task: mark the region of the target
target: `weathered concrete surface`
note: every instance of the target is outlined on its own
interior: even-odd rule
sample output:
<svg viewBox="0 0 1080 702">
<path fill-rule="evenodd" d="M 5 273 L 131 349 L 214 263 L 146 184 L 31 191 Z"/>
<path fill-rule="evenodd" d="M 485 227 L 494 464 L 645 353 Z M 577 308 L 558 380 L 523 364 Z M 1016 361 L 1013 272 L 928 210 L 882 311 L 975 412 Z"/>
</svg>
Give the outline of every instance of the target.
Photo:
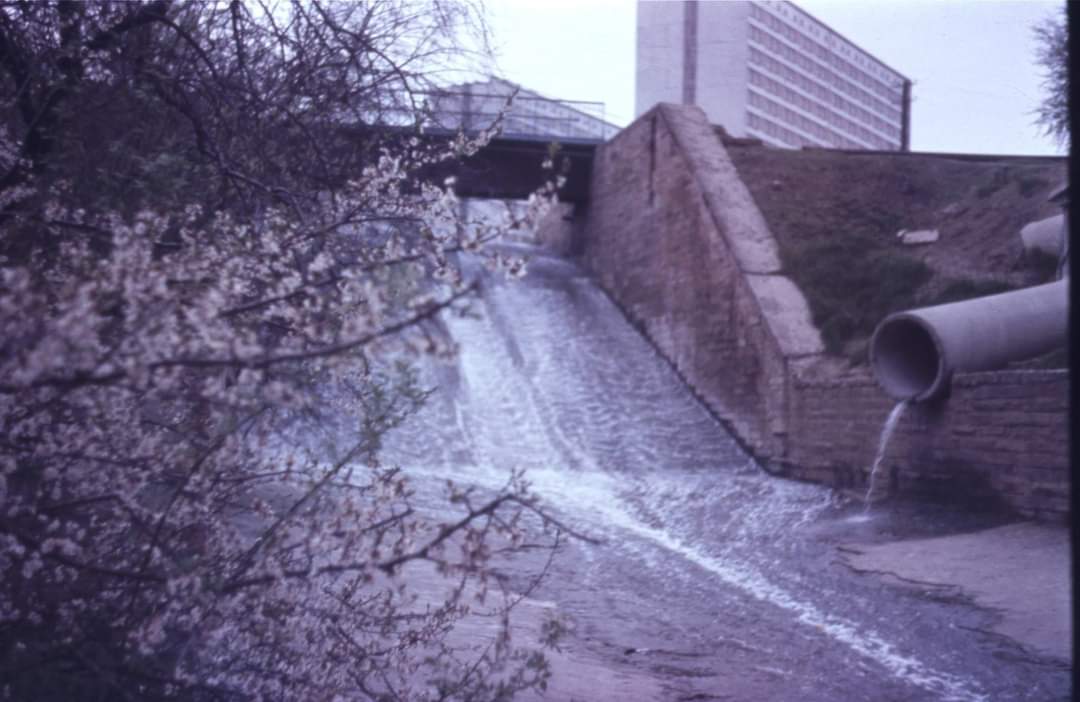
<svg viewBox="0 0 1080 702">
<path fill-rule="evenodd" d="M 1029 523 L 1018 523 L 972 533 L 880 544 L 845 546 L 840 549 L 847 564 L 856 571 L 875 574 L 902 586 L 920 589 L 947 588 L 971 598 L 977 606 L 995 610 L 1001 617 L 992 629 L 1041 655 L 1072 662 L 1071 589 L 1068 573 L 1070 551 L 1068 530 Z"/>
<path fill-rule="evenodd" d="M 813 324 L 810 311 L 805 298 L 795 284 L 787 277 L 775 275 L 749 275 L 745 276 L 763 312 L 769 320 L 771 329 L 781 349 L 786 356 L 797 356 L 823 353 L 824 348 L 820 335 Z"/>
<path fill-rule="evenodd" d="M 707 204 L 718 230 L 731 248 L 740 270 L 746 273 L 778 273 L 781 269 L 777 245 L 753 199 L 701 109 L 662 104 L 657 109 L 669 127 L 676 142 L 689 162 L 696 184 Z"/>
<path fill-rule="evenodd" d="M 513 696 L 520 702 L 582 701 L 599 702 L 622 702 L 628 700 L 663 700 L 666 696 L 660 677 L 641 669 L 631 660 L 622 660 L 612 656 L 604 657 L 584 646 L 571 626 L 554 648 L 540 648 L 544 623 L 548 618 L 559 614 L 558 604 L 554 602 L 523 598 L 512 611 L 512 639 L 515 645 L 541 650 L 550 665 L 551 676 L 545 690 L 527 690 Z M 479 642 L 495 641 L 498 630 L 498 617 L 478 615 L 467 619 L 455 629 L 453 643 L 460 646 L 475 646 Z"/>
</svg>

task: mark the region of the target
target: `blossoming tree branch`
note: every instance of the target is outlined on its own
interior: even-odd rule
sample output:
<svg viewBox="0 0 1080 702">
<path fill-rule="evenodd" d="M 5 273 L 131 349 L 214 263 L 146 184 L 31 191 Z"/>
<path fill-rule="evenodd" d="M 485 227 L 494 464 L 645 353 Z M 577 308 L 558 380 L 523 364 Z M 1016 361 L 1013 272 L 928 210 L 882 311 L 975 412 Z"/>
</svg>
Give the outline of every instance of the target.
<svg viewBox="0 0 1080 702">
<path fill-rule="evenodd" d="M 524 264 L 488 246 L 511 229 L 529 227 L 555 196 L 551 183 L 503 223 L 465 222 L 451 183 L 425 180 L 431 165 L 475 154 L 499 128 L 438 140 L 425 135 L 425 95 L 449 67 L 484 58 L 483 10 L 465 0 L 240 2 L 43 2 L 0 5 L 0 592 L 0 694 L 13 699 L 353 700 L 500 699 L 547 680 L 548 667 L 540 652 L 510 645 L 509 612 L 529 588 L 512 589 L 489 565 L 524 548 L 554 550 L 567 531 L 531 495 L 524 477 L 509 468 L 505 488 L 484 493 L 448 481 L 446 520 L 417 508 L 411 483 L 381 456 L 384 435 L 410 418 L 433 390 L 417 382 L 416 358 L 455 354 L 441 318 L 466 311 L 476 282 L 461 271 L 463 256 L 515 275 Z M 455 638 L 454 626 L 479 606 L 501 625 L 486 639 Z M 317 454 L 296 437 L 328 421 L 339 427 L 333 452 Z M 350 127 L 386 124 L 399 128 L 358 138 Z M 428 573 L 445 587 L 418 587 L 415 573 Z"/>
</svg>

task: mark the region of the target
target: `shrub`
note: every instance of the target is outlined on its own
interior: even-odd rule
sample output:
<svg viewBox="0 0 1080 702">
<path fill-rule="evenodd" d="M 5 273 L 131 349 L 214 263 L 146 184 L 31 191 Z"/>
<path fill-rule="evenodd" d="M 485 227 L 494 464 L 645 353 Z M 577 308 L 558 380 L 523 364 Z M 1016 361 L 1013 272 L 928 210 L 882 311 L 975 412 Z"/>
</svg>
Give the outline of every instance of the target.
<svg viewBox="0 0 1080 702">
<path fill-rule="evenodd" d="M 1030 197 L 1036 193 L 1048 187 L 1050 183 L 1044 178 L 1037 176 L 1026 176 L 1018 179 L 1018 189 L 1020 194 L 1025 198 Z"/>
<path fill-rule="evenodd" d="M 930 306 L 944 304 L 1005 292 L 1015 289 L 1013 285 L 995 280 L 965 279 L 953 279 L 948 282 L 939 293 L 921 300 L 919 305 Z"/>
<path fill-rule="evenodd" d="M 1034 249 L 1029 251 L 1025 252 L 1024 257 L 1027 268 L 1032 271 L 1035 277 L 1038 282 L 1049 282 L 1055 279 L 1057 274 L 1060 262 L 1058 257 L 1040 249 Z"/>
<path fill-rule="evenodd" d="M 975 194 L 978 199 L 984 199 L 992 195 L 1006 186 L 1009 182 L 1009 169 L 1007 167 L 996 169 L 988 181 L 975 189 Z"/>
<path fill-rule="evenodd" d="M 368 122 L 412 104 L 430 61 L 457 55 L 457 22 L 469 6 L 443 2 L 362 4 L 309 0 L 265 13 L 245 3 L 29 3 L 0 7 L 0 116 L 0 233 L 0 690 L 13 699 L 351 700 L 500 699 L 547 680 L 543 656 L 512 649 L 507 622 L 512 601 L 493 597 L 505 583 L 487 566 L 495 553 L 557 542 L 555 523 L 541 513 L 519 474 L 485 495 L 448 483 L 448 521 L 421 513 L 402 471 L 381 461 L 381 437 L 408 419 L 427 396 L 407 363 L 419 353 L 452 354 L 434 329 L 437 314 L 463 306 L 475 285 L 454 262 L 464 250 L 511 274 L 523 265 L 483 246 L 505 230 L 488 225 L 466 226 L 450 185 L 422 177 L 432 166 L 475 152 L 492 133 L 426 142 L 416 130 L 403 137 L 352 139 L 338 126 Z M 450 645 L 452 629 L 491 587 L 492 637 L 468 649 Z M 333 450 L 309 448 L 304 440 L 332 420 L 338 423 Z M 431 570 L 439 592 L 421 591 L 405 574 L 422 566 Z M 530 202 L 530 220 L 551 201 L 549 187 Z"/>
<path fill-rule="evenodd" d="M 877 240 L 864 236 L 849 236 L 840 241 L 806 247 L 786 257 L 786 270 L 807 297 L 815 323 L 821 331 L 827 352 L 840 355 L 850 341 L 870 335 L 879 320 L 888 314 L 912 306 L 916 299 L 918 288 L 932 276 L 931 270 L 922 262 L 882 246 Z"/>
</svg>

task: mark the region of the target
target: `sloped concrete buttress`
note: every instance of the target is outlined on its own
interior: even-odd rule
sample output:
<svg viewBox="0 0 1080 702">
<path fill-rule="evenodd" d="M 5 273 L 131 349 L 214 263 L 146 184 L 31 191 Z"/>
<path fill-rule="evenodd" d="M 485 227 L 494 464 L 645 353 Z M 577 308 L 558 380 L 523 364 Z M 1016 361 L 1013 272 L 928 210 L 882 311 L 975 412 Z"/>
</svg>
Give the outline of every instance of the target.
<svg viewBox="0 0 1080 702">
<path fill-rule="evenodd" d="M 716 226 L 750 285 L 762 315 L 783 356 L 788 357 L 824 352 L 819 330 L 812 323 L 806 298 L 790 279 L 782 275 L 778 246 L 761 213 L 702 109 L 696 107 L 661 104 L 658 108 L 693 171 L 694 178 Z"/>
<path fill-rule="evenodd" d="M 692 167 L 697 185 L 713 216 L 718 229 L 724 236 L 735 257 L 739 267 L 745 273 L 780 273 L 781 267 L 777 245 L 749 191 L 739 177 L 734 165 L 702 110 L 696 107 L 661 104 L 658 108 Z"/>
<path fill-rule="evenodd" d="M 820 334 L 813 324 L 809 307 L 804 296 L 791 279 L 781 275 L 747 275 L 746 278 L 764 314 L 769 321 L 773 333 L 786 356 L 804 356 L 823 353 L 824 347 Z"/>
</svg>

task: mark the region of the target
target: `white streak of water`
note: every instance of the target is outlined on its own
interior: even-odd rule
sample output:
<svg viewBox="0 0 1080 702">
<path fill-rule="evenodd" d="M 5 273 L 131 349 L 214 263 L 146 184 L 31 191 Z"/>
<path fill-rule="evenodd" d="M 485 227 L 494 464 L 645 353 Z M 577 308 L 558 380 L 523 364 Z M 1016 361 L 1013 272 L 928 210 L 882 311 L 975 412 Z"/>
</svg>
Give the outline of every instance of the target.
<svg viewBox="0 0 1080 702">
<path fill-rule="evenodd" d="M 939 696 L 943 702 L 985 702 L 989 699 L 963 678 L 936 670 L 914 656 L 903 653 L 878 633 L 845 618 L 826 613 L 812 603 L 802 600 L 770 580 L 752 565 L 727 552 L 721 559 L 683 542 L 668 531 L 645 524 L 628 511 L 619 495 L 619 483 L 605 473 L 583 472 L 575 475 L 572 486 L 560 470 L 530 472 L 538 492 L 563 507 L 576 512 L 590 511 L 595 521 L 632 534 L 679 556 L 706 571 L 726 585 L 734 587 L 756 599 L 778 607 L 793 614 L 798 622 L 817 631 L 866 659 L 881 666 L 896 677 Z"/>
<path fill-rule="evenodd" d="M 666 532 L 637 523 L 632 526 L 635 532 L 676 553 L 720 578 L 724 582 L 739 588 L 756 598 L 791 612 L 800 623 L 816 629 L 860 655 L 882 666 L 898 678 L 939 695 L 945 702 L 980 702 L 988 699 L 985 695 L 969 687 L 963 678 L 934 670 L 915 657 L 903 654 L 873 630 L 860 630 L 858 625 L 844 618 L 827 614 L 812 604 L 798 599 L 754 570 L 727 557 L 722 560 L 714 558 L 678 541 Z"/>
<path fill-rule="evenodd" d="M 907 401 L 900 401 L 892 410 L 887 418 L 880 436 L 877 452 L 873 463 L 868 481 L 868 488 L 864 498 L 864 514 L 869 512 L 879 469 L 886 455 L 886 451 L 891 438 L 907 405 Z"/>
</svg>

